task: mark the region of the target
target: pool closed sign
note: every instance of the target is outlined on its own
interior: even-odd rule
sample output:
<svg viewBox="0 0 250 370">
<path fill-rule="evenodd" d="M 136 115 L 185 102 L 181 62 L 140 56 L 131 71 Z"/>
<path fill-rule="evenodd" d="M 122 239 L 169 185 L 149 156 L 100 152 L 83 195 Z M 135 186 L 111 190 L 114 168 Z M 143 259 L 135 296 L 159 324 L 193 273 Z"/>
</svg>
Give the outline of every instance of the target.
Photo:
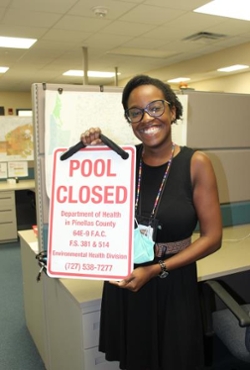
<svg viewBox="0 0 250 370">
<path fill-rule="evenodd" d="M 50 277 L 77 278 L 103 280 L 119 280 L 124 278 L 132 271 L 133 261 L 134 198 L 135 186 L 135 146 L 124 146 L 123 149 L 129 154 L 127 159 L 123 159 L 115 152 L 105 146 L 89 146 L 77 152 L 70 158 L 64 161 L 59 160 L 66 148 L 58 148 L 54 151 L 51 190 L 49 223 L 48 246 L 47 250 L 48 254 L 47 272 Z"/>
</svg>

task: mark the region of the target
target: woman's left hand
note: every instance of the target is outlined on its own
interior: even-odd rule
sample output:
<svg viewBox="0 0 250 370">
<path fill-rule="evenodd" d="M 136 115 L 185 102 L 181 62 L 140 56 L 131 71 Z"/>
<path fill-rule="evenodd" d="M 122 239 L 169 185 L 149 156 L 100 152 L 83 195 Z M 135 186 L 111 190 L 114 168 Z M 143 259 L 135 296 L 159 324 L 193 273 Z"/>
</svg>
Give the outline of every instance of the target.
<svg viewBox="0 0 250 370">
<path fill-rule="evenodd" d="M 145 266 L 139 267 L 133 270 L 131 274 L 124 279 L 120 281 L 110 281 L 110 283 L 124 289 L 127 289 L 136 292 L 152 278 L 158 274 L 157 269 L 157 265 L 148 265 L 150 266 Z"/>
</svg>

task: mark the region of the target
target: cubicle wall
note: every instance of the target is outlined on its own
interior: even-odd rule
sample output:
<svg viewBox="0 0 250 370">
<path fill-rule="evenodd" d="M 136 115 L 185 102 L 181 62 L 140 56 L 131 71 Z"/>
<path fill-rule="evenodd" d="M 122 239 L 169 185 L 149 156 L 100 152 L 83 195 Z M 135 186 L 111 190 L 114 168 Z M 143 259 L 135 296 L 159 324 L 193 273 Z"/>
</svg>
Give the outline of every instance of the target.
<svg viewBox="0 0 250 370">
<path fill-rule="evenodd" d="M 224 222 L 224 226 L 240 223 L 250 222 L 250 173 L 249 169 L 250 159 L 250 112 L 249 107 L 250 95 L 188 91 L 179 98 L 184 102 L 185 110 L 184 114 L 186 122 L 179 122 L 178 135 L 173 139 L 179 144 L 183 144 L 205 151 L 212 160 L 218 181 L 219 193 Z M 50 164 L 46 152 L 48 145 L 48 138 L 46 142 L 45 112 L 46 108 L 45 100 L 46 91 L 56 92 L 59 96 L 65 92 L 72 92 L 71 98 L 81 92 L 90 93 L 87 106 L 79 110 L 78 118 L 80 123 L 85 122 L 82 126 L 77 125 L 72 120 L 70 135 L 75 134 L 77 139 L 72 136 L 71 146 L 79 141 L 79 136 L 85 127 L 100 126 L 104 133 L 119 144 L 135 144 L 136 142 L 129 126 L 124 119 L 121 103 L 121 88 L 113 87 L 100 89 L 100 86 L 86 86 L 43 84 L 33 84 L 32 90 L 35 154 L 35 177 L 37 190 L 36 194 L 37 214 L 37 221 L 39 232 L 39 241 L 40 249 L 47 249 L 47 240 L 49 207 L 48 184 L 45 180 L 50 177 L 48 168 Z M 92 94 L 102 92 L 110 93 L 108 99 L 104 98 L 103 102 L 97 99 L 93 108 L 94 114 L 90 114 L 86 108 L 91 108 Z M 70 105 L 72 116 L 76 105 L 81 105 L 81 96 L 78 103 Z M 52 115 L 58 115 L 56 109 Z M 62 109 L 60 103 L 57 108 Z M 59 136 L 54 131 L 54 136 Z"/>
<path fill-rule="evenodd" d="M 246 94 L 218 93 L 189 91 L 188 93 L 188 116 L 187 145 L 192 147 L 199 148 L 206 152 L 211 159 L 214 167 L 218 182 L 220 202 L 223 215 L 223 222 L 225 226 L 250 222 L 250 173 L 249 169 L 250 161 L 250 95 Z"/>
</svg>

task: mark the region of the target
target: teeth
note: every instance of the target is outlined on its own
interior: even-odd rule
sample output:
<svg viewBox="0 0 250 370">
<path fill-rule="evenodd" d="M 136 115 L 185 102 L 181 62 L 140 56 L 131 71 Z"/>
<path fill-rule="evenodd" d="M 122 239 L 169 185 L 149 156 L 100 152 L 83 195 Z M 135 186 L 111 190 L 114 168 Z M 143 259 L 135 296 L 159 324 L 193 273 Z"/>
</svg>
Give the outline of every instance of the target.
<svg viewBox="0 0 250 370">
<path fill-rule="evenodd" d="M 146 128 L 142 130 L 144 134 L 153 134 L 159 131 L 159 128 L 157 127 L 148 127 L 150 128 Z"/>
</svg>

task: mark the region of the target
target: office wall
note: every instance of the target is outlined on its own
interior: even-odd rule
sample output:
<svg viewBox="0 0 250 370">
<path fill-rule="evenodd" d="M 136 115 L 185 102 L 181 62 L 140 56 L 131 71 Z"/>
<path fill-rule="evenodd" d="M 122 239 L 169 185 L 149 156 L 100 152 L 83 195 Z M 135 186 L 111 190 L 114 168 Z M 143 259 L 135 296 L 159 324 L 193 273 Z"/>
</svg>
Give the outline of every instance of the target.
<svg viewBox="0 0 250 370">
<path fill-rule="evenodd" d="M 17 114 L 16 113 L 16 109 L 31 109 L 32 107 L 31 97 L 31 93 L 27 92 L 0 92 L 0 106 L 3 106 L 5 109 L 5 115 L 8 115 L 8 110 L 9 108 L 13 109 L 13 115 Z"/>
<path fill-rule="evenodd" d="M 233 75 L 231 75 L 214 79 L 205 80 L 194 83 L 189 83 L 189 87 L 194 89 L 198 91 L 207 91 L 224 92 L 250 94 L 250 72 L 243 72 Z M 31 93 L 27 92 L 0 92 L 0 106 L 4 106 L 6 116 L 8 113 L 8 108 L 13 108 L 14 115 L 17 108 L 23 108 L 32 109 Z M 127 81 L 122 79 L 119 83 L 119 86 L 124 86 Z M 165 81 L 164 73 L 157 76 Z M 176 85 L 172 85 L 173 90 L 179 87 Z"/>
<path fill-rule="evenodd" d="M 193 88 L 198 91 L 209 91 L 237 93 L 250 94 L 250 72 L 243 72 L 233 75 L 229 75 L 215 79 L 211 79 L 189 84 L 189 87 Z"/>
</svg>

